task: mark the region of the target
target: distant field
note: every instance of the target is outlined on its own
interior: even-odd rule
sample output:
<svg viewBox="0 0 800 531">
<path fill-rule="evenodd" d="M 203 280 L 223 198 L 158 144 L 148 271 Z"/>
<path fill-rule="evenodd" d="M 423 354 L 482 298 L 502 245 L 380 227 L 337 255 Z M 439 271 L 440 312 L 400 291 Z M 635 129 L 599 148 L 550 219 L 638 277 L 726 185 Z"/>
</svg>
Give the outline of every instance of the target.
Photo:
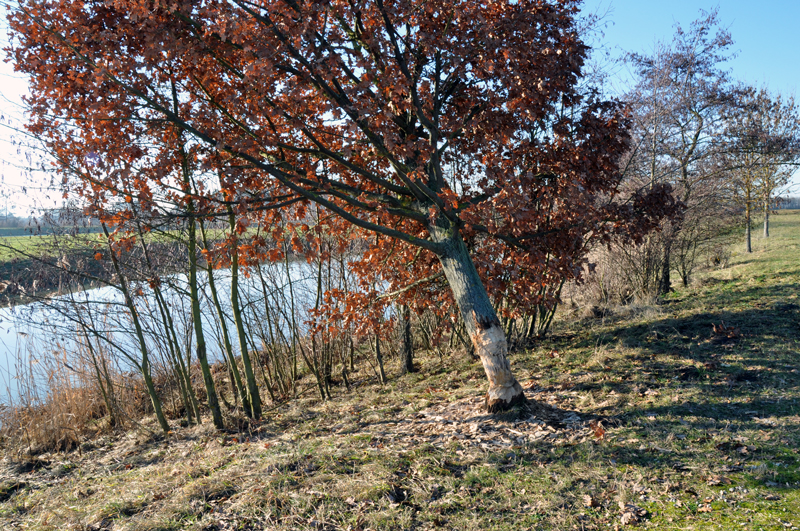
<svg viewBox="0 0 800 531">
<path fill-rule="evenodd" d="M 24 259 L 25 257 L 14 251 L 16 249 L 26 254 L 39 255 L 44 254 L 48 255 L 53 254 L 53 247 L 55 231 L 49 227 L 38 228 L 34 227 L 17 227 L 13 228 L 3 227 L 0 231 L 0 263 L 15 259 Z M 95 234 L 102 230 L 98 227 L 85 227 L 77 230 L 77 234 Z M 73 247 L 81 241 L 72 241 L 67 245 Z M 57 229 L 62 232 L 68 229 Z"/>
<path fill-rule="evenodd" d="M 59 247 L 60 251 L 56 254 L 52 234 L 48 235 L 26 235 L 8 236 L 0 237 L 0 263 L 16 259 L 26 260 L 25 254 L 35 256 L 59 254 L 64 252 L 65 248 L 74 250 L 84 245 L 86 240 L 82 239 L 74 239 L 64 240 Z"/>
<path fill-rule="evenodd" d="M 29 236 L 50 235 L 54 233 L 54 229 L 47 227 L 0 227 L 0 238 L 6 237 Z M 78 233 L 97 233 L 102 231 L 99 227 L 86 227 L 78 229 Z"/>
<path fill-rule="evenodd" d="M 9 261 L 15 258 L 25 258 L 14 252 L 14 249 L 37 256 L 43 253 L 48 255 L 53 254 L 54 234 L 52 230 L 37 231 L 31 228 L 0 228 L 0 263 Z M 78 247 L 96 242 L 95 237 L 90 235 L 102 233 L 102 229 L 98 227 L 81 228 L 76 234 L 87 236 L 83 238 L 76 238 L 72 235 L 61 238 L 62 246 L 71 247 Z M 151 233 L 147 240 L 153 242 L 166 242 L 178 235 L 178 231 L 168 231 L 163 233 Z M 228 232 L 223 229 L 206 229 L 206 236 L 212 241 L 225 237 Z M 257 233 L 251 229 L 246 231 L 243 238 Z M 198 240 L 201 237 L 198 230 Z"/>
<path fill-rule="evenodd" d="M 770 238 L 766 239 L 762 237 L 763 225 L 759 222 L 753 225 L 752 254 L 744 253 L 745 242 L 743 233 L 739 243 L 734 245 L 729 275 L 753 275 L 757 277 L 772 275 L 777 275 L 791 271 L 797 271 L 800 254 L 800 210 L 781 210 L 770 216 Z"/>
</svg>

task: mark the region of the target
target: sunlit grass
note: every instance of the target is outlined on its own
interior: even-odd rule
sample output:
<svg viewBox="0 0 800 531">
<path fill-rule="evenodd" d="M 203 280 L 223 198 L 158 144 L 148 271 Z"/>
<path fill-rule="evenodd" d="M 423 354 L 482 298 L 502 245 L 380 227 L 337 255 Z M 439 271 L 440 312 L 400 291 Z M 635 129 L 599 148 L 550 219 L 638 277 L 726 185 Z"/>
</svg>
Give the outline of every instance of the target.
<svg viewBox="0 0 800 531">
<path fill-rule="evenodd" d="M 480 365 L 461 352 L 442 359 L 437 354 L 417 351 L 420 373 L 400 377 L 395 360 L 388 361 L 389 383 L 381 387 L 367 364 L 352 376 L 353 392 L 337 386 L 334 399 L 323 404 L 310 393 L 268 412 L 265 421 L 239 433 L 217 433 L 209 425 L 177 429 L 164 441 L 136 431 L 95 439 L 79 453 L 45 455 L 38 471 L 7 476 L 0 493 L 0 523 L 3 527 L 125 529 L 610 529 L 625 528 L 625 506 L 648 512 L 638 523 L 640 528 L 685 530 L 728 529 L 768 530 L 791 529 L 800 523 L 800 359 L 800 212 L 782 212 L 773 217 L 772 238 L 762 241 L 754 231 L 754 253 L 745 255 L 737 242 L 728 268 L 700 271 L 693 286 L 680 288 L 657 307 L 621 308 L 602 319 L 575 320 L 566 311 L 549 339 L 511 357 L 515 373 L 539 401 L 602 423 L 602 436 L 552 427 L 553 436 L 513 441 L 505 447 L 480 443 L 468 424 L 421 417 L 424 409 L 478 400 L 486 386 Z M 514 431 L 530 433 L 530 428 L 512 421 L 494 421 L 498 438 Z M 723 322 L 734 331 L 728 339 L 712 332 Z M 314 389 L 308 375 L 299 387 Z"/>
</svg>

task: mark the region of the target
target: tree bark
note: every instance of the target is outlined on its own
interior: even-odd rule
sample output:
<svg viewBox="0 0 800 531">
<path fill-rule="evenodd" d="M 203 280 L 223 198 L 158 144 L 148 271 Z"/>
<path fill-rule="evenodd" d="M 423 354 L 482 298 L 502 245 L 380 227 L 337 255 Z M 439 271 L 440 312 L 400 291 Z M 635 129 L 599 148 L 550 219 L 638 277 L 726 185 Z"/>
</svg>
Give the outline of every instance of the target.
<svg viewBox="0 0 800 531">
<path fill-rule="evenodd" d="M 160 399 L 157 394 L 151 377 L 151 366 L 149 360 L 149 355 L 137 309 L 129 290 L 127 282 L 116 256 L 115 251 L 111 245 L 109 233 L 106 225 L 103 222 L 102 226 L 114 270 L 119 281 L 119 285 L 117 287 L 123 295 L 125 304 L 129 310 L 131 319 L 133 324 L 140 351 L 141 361 L 138 365 L 145 382 L 146 387 L 153 406 L 155 415 L 160 426 L 166 435 L 169 431 L 169 426 L 163 413 Z"/>
<path fill-rule="evenodd" d="M 136 223 L 140 246 L 148 269 L 153 278 L 152 288 L 164 329 L 164 334 L 174 372 L 177 378 L 180 391 L 185 408 L 188 426 L 193 424 L 196 417 L 198 425 L 201 421 L 199 406 L 191 383 L 191 379 L 187 368 L 180 353 L 179 343 L 171 314 L 167 311 L 168 306 L 161 290 L 154 267 L 152 263 L 139 218 L 137 218 Z"/>
<path fill-rule="evenodd" d="M 216 390 L 207 357 L 207 348 L 203 329 L 197 278 L 197 222 L 194 216 L 195 212 L 195 206 L 193 200 L 189 199 L 186 204 L 185 211 L 189 214 L 188 225 L 188 237 L 187 246 L 188 250 L 189 270 L 188 281 L 190 294 L 191 312 L 196 341 L 196 354 L 200 364 L 207 395 L 208 405 L 212 415 L 212 421 L 215 427 L 220 430 L 224 429 L 224 423 L 220 409 Z M 180 151 L 183 183 L 187 190 L 194 188 L 191 177 L 188 156 L 182 145 Z M 173 101 L 177 106 L 177 97 L 173 89 Z"/>
<path fill-rule="evenodd" d="M 745 206 L 746 228 L 745 227 L 746 245 L 746 253 L 752 253 L 751 240 L 751 208 L 749 198 Z"/>
<path fill-rule="evenodd" d="M 247 345 L 243 319 L 239 297 L 239 275 L 238 246 L 234 238 L 231 249 L 231 283 L 230 298 L 233 317 L 237 332 L 241 357 L 247 385 L 247 395 L 251 410 L 251 416 L 255 419 L 260 419 L 262 415 L 262 407 L 260 395 Z M 229 205 L 228 209 L 230 230 L 232 235 L 236 236 L 236 224 L 233 209 Z"/>
<path fill-rule="evenodd" d="M 243 385 L 230 338 L 225 314 L 221 305 L 214 275 L 214 270 L 213 266 L 209 261 L 205 269 L 207 276 L 209 289 L 211 294 L 212 300 L 218 319 L 223 342 L 225 356 L 227 361 L 231 383 L 232 393 L 234 397 L 234 405 L 238 404 L 238 398 L 241 398 L 243 407 L 245 414 L 251 417 L 253 416 L 250 403 L 249 396 Z M 209 247 L 203 220 L 198 220 L 201 231 L 203 245 L 207 250 Z M 220 392 L 220 398 L 224 400 L 224 396 Z"/>
<path fill-rule="evenodd" d="M 213 379 L 208 362 L 206 345 L 202 323 L 202 319 L 197 282 L 197 264 L 196 231 L 195 221 L 192 217 L 189 221 L 189 238 L 188 242 L 189 262 L 189 282 L 192 318 L 196 341 L 196 354 L 201 366 L 201 370 L 207 394 L 208 405 L 212 415 L 212 420 L 215 427 L 220 430 L 224 429 L 224 424 Z"/>
<path fill-rule="evenodd" d="M 770 206 L 769 198 L 767 197 L 764 204 L 764 232 L 763 234 L 764 238 L 769 238 L 769 220 L 770 210 L 769 206 Z"/>
<path fill-rule="evenodd" d="M 410 308 L 406 305 L 402 305 L 400 309 L 401 310 L 402 326 L 402 369 L 404 374 L 416 372 L 413 361 L 413 341 L 411 331 L 411 323 Z"/>
<path fill-rule="evenodd" d="M 483 283 L 480 278 L 464 241 L 456 227 L 452 226 L 448 220 L 440 218 L 430 225 L 429 229 L 433 241 L 439 244 L 442 250 L 438 257 L 455 299 L 476 352 L 481 361 L 489 383 L 486 399 L 487 412 L 493 413 L 507 410 L 525 403 L 524 391 L 512 373 L 507 356 L 508 348 L 505 334 Z"/>
<path fill-rule="evenodd" d="M 662 268 L 658 291 L 658 295 L 661 296 L 667 295 L 671 290 L 670 263 L 671 265 L 671 248 L 672 240 L 671 236 L 665 247 L 663 255 L 663 260 L 661 266 Z"/>
<path fill-rule="evenodd" d="M 387 380 L 384 368 L 383 358 L 381 349 L 380 339 L 376 331 L 375 340 L 375 353 L 379 371 L 380 382 L 382 385 L 386 383 Z"/>
</svg>

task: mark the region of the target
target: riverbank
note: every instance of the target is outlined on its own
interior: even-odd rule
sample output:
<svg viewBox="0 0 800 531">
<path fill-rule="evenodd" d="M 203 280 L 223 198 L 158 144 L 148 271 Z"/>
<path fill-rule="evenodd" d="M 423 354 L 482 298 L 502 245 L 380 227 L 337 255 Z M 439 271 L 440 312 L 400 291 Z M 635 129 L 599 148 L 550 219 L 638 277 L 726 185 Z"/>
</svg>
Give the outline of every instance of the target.
<svg viewBox="0 0 800 531">
<path fill-rule="evenodd" d="M 45 234 L 26 236 L 0 236 L 0 308 L 29 303 L 59 294 L 94 288 L 114 282 L 115 274 L 107 258 L 108 252 L 106 243 L 94 231 L 63 235 Z M 152 242 L 148 244 L 156 256 L 166 248 L 178 253 L 178 245 L 164 242 Z M 127 259 L 124 253 L 119 260 L 124 263 Z"/>
<path fill-rule="evenodd" d="M 106 247 L 90 239 L 84 239 L 82 234 L 60 250 L 48 240 L 49 236 L 0 236 L 0 308 L 30 303 L 52 296 L 114 284 L 116 274 L 106 259 L 107 253 Z M 171 253 L 172 263 L 159 269 L 160 275 L 182 274 L 189 256 L 184 246 L 173 243 L 149 242 L 151 257 Z M 292 251 L 289 259 L 291 263 L 306 263 L 305 257 Z M 202 253 L 198 258 L 198 267 L 202 270 L 208 266 Z"/>
<path fill-rule="evenodd" d="M 140 429 L 88 438 L 76 452 L 27 456 L 6 450 L 0 472 L 0 525 L 7 529 L 464 529 L 605 529 L 637 525 L 654 529 L 800 529 L 800 298 L 800 213 L 781 213 L 773 218 L 772 239 L 754 241 L 754 253 L 746 255 L 734 248 L 729 267 L 706 272 L 692 287 L 679 290 L 658 306 L 627 306 L 596 319 L 566 318 L 556 324 L 553 335 L 531 349 L 512 355 L 513 366 L 530 399 L 543 406 L 528 415 L 489 418 L 480 411 L 485 381 L 482 369 L 465 354 L 442 358 L 435 352 L 417 350 L 418 373 L 401 376 L 396 360 L 387 361 L 388 384 L 382 386 L 366 363 L 351 378 L 351 392 L 338 391 L 332 400 L 320 402 L 312 392 L 268 410 L 262 423 L 241 423 L 240 429 L 219 433 L 209 426 L 181 427 L 175 418 L 171 435 L 160 438 L 152 418 L 142 420 Z M 299 388 L 314 388 L 309 374 Z"/>
</svg>

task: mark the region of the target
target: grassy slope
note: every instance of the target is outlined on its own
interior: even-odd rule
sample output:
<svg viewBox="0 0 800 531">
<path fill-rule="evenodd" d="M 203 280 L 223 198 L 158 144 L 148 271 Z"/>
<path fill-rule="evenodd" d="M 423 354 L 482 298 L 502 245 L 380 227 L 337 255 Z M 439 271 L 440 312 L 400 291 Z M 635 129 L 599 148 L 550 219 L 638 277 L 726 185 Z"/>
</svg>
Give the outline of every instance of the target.
<svg viewBox="0 0 800 531">
<path fill-rule="evenodd" d="M 43 456 L 33 472 L 13 472 L 19 461 L 7 458 L 0 496 L 0 526 L 40 529 L 410 529 L 611 529 L 641 517 L 640 527 L 659 529 L 790 529 L 800 527 L 800 427 L 798 355 L 800 336 L 800 212 L 782 213 L 774 218 L 772 239 L 755 241 L 753 255 L 734 253 L 730 267 L 707 273 L 696 286 L 678 291 L 660 308 L 628 308 L 621 314 L 594 321 L 562 320 L 554 336 L 532 350 L 514 355 L 514 368 L 533 398 L 559 409 L 562 424 L 548 427 L 538 419 L 488 419 L 477 412 L 484 380 L 479 367 L 463 357 L 443 360 L 420 352 L 422 373 L 394 379 L 384 389 L 374 384 L 372 374 L 362 373 L 358 389 L 325 404 L 307 398 L 267 413 L 267 421 L 244 432 L 223 436 L 204 426 L 177 430 L 168 441 L 132 433 L 88 443 L 81 454 Z M 713 336 L 711 323 L 738 327 L 741 337 L 728 339 Z M 599 417 L 606 431 L 602 438 L 587 423 Z"/>
</svg>

